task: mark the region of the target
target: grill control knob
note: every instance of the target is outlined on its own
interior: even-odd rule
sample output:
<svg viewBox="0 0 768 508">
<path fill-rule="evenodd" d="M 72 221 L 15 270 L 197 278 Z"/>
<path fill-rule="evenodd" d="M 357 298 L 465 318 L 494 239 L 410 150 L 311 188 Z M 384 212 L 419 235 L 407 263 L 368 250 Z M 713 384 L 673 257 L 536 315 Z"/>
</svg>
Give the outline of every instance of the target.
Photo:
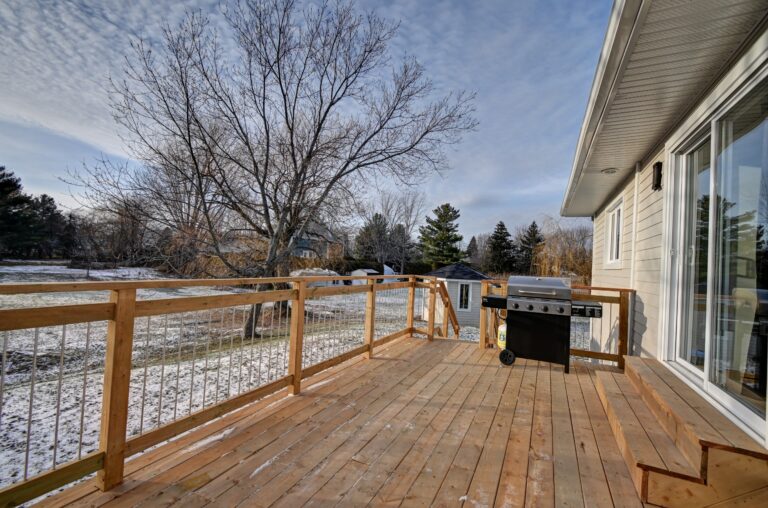
<svg viewBox="0 0 768 508">
<path fill-rule="evenodd" d="M 558 312 L 562 314 L 563 312 L 564 314 L 564 309 L 563 307 L 559 307 L 558 310 Z"/>
<path fill-rule="evenodd" d="M 546 305 L 542 307 L 542 311 L 544 312 L 548 312 L 549 309 L 548 306 L 547 307 Z"/>
<path fill-rule="evenodd" d="M 512 305 L 513 309 L 517 309 L 519 308 L 519 304 L 517 303 L 513 303 Z"/>
<path fill-rule="evenodd" d="M 531 311 L 534 309 L 534 306 L 530 304 L 527 307 L 528 310 Z"/>
</svg>

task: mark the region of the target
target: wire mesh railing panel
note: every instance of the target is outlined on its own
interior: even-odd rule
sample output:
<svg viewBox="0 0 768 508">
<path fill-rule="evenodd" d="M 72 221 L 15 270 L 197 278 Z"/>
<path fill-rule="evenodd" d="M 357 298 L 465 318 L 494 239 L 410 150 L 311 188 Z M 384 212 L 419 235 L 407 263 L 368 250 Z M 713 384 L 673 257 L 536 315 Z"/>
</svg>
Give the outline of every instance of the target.
<svg viewBox="0 0 768 508">
<path fill-rule="evenodd" d="M 290 326 L 290 310 L 286 301 L 215 309 L 141 317 L 135 320 L 127 433 L 129 437 L 139 435 L 251 390 L 287 375 Z"/>
<path fill-rule="evenodd" d="M 0 332 L 0 482 L 0 488 L 26 479 L 98 450 L 100 427 L 107 324 L 103 321 Z"/>
<path fill-rule="evenodd" d="M 364 344 L 364 333 L 367 293 L 354 293 L 319 297 L 305 300 L 305 314 L 302 359 L 303 367 L 311 366 L 341 355 Z"/>
<path fill-rule="evenodd" d="M 376 302 L 374 326 L 374 339 L 378 339 L 392 334 L 402 330 L 407 327 L 407 309 L 409 292 L 409 288 L 392 289 L 380 290 L 375 293 Z"/>
<path fill-rule="evenodd" d="M 428 323 L 429 290 L 425 288 L 415 288 L 414 307 L 414 327 L 419 328 L 426 328 Z"/>
</svg>

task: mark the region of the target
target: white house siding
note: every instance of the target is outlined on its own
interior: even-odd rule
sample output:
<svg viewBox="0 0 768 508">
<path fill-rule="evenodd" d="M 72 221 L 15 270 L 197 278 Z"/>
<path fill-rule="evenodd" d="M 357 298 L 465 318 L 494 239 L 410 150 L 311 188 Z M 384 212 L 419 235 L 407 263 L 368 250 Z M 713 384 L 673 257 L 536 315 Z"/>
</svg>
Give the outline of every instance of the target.
<svg viewBox="0 0 768 508">
<path fill-rule="evenodd" d="M 646 165 L 638 175 L 638 200 L 636 225 L 634 219 L 635 209 L 634 205 L 635 183 L 634 176 L 628 179 L 621 190 L 607 202 L 594 218 L 593 263 L 592 285 L 597 286 L 636 289 L 632 340 L 630 344 L 632 355 L 658 356 L 658 301 L 661 289 L 660 284 L 662 217 L 662 191 L 651 191 L 652 166 L 656 161 L 664 159 L 662 151 Z M 618 267 L 608 266 L 605 253 L 606 235 L 605 227 L 607 214 L 619 197 L 623 200 L 622 217 L 622 239 L 621 262 Z M 603 304 L 603 319 L 593 321 L 593 348 L 615 353 L 618 336 L 618 305 Z M 632 275 L 632 250 L 633 238 L 635 243 L 634 282 Z"/>
</svg>

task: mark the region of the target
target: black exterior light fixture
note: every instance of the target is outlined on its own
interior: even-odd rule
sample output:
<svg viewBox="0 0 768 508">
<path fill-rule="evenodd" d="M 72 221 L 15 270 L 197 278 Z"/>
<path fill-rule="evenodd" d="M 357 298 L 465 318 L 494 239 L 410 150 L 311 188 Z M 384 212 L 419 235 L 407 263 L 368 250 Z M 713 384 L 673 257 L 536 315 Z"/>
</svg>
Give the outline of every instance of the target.
<svg viewBox="0 0 768 508">
<path fill-rule="evenodd" d="M 663 166 L 661 160 L 653 164 L 652 187 L 652 191 L 657 191 L 662 189 L 662 168 Z"/>
</svg>

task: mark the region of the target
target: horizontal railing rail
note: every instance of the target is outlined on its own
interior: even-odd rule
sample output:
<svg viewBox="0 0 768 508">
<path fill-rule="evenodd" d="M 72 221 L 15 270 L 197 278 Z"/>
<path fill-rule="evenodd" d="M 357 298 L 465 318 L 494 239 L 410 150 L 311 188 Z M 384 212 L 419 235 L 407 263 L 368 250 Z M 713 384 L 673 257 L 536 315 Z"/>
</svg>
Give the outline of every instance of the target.
<svg viewBox="0 0 768 508">
<path fill-rule="evenodd" d="M 302 380 L 361 354 L 370 359 L 375 348 L 402 337 L 420 335 L 431 341 L 436 335 L 435 311 L 438 296 L 458 335 L 458 323 L 447 293 L 432 276 L 301 277 L 12 284 L 0 284 L 0 295 L 28 295 L 38 293 L 108 292 L 108 302 L 0 309 L 0 425 L 8 425 L 16 439 L 12 452 L 18 459 L 7 466 L 21 468 L 0 484 L 0 505 L 20 504 L 95 472 L 99 486 L 106 491 L 123 481 L 125 459 L 233 410 L 281 390 L 291 394 L 300 394 Z M 142 290 L 202 288 L 225 294 L 142 298 Z M 425 316 L 422 307 L 417 317 L 426 321 L 424 327 L 416 326 L 417 291 L 429 300 Z M 77 435 L 76 450 L 61 445 L 65 432 L 68 440 Z M 54 436 L 52 447 L 45 440 L 49 429 Z"/>
<path fill-rule="evenodd" d="M 615 362 L 619 368 L 624 369 L 624 357 L 628 352 L 628 346 L 631 327 L 630 316 L 630 310 L 635 292 L 631 289 L 576 285 L 572 285 L 572 301 L 586 301 L 605 304 L 617 308 L 615 327 L 611 327 L 608 333 L 615 336 L 615 352 L 610 352 L 582 347 L 570 347 L 570 355 L 600 360 Z M 495 333 L 500 323 L 497 313 L 492 309 L 481 308 L 480 321 L 480 348 L 486 348 L 495 343 Z M 481 283 L 481 296 L 506 295 L 507 280 L 486 280 Z M 612 317 L 614 313 L 604 313 Z M 600 345 L 604 342 L 599 340 Z M 591 336 L 591 326 L 589 332 Z"/>
</svg>

